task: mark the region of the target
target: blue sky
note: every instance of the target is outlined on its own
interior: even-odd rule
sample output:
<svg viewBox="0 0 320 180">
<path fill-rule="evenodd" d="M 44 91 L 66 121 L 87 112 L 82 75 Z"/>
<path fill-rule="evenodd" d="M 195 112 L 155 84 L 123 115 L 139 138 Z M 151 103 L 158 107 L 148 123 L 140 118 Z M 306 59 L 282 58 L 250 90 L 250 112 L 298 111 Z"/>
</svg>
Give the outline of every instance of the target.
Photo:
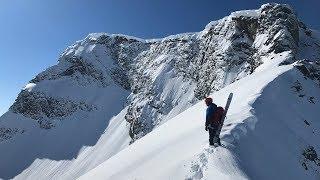
<svg viewBox="0 0 320 180">
<path fill-rule="evenodd" d="M 52 65 L 56 64 L 59 54 L 69 45 L 76 41 L 85 37 L 88 33 L 95 32 L 121 33 L 144 38 L 156 38 L 179 33 L 201 31 L 208 22 L 222 18 L 234 10 L 251 9 L 256 9 L 262 4 L 271 1 L 241 0 L 221 0 L 217 1 L 209 0 L 106 0 L 102 1 L 94 0 L 0 0 L 0 33 L 1 37 L 0 44 L 0 115 L 5 112 L 14 101 L 21 88 L 31 79 L 37 74 Z M 316 0 L 293 0 L 291 1 L 274 1 L 272 2 L 289 3 L 297 12 L 299 17 L 311 28 L 320 30 L 319 14 L 320 1 Z"/>
</svg>

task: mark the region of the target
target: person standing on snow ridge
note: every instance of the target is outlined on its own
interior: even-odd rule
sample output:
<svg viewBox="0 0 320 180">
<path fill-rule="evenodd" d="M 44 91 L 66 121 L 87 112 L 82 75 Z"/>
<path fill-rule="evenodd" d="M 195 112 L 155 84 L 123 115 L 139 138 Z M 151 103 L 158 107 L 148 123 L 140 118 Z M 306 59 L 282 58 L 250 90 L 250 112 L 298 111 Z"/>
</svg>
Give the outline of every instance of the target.
<svg viewBox="0 0 320 180">
<path fill-rule="evenodd" d="M 221 120 L 220 114 L 222 113 L 218 113 L 221 111 L 221 107 L 217 107 L 217 105 L 212 102 L 212 98 L 209 97 L 205 99 L 205 102 L 207 106 L 206 115 L 205 130 L 208 131 L 209 131 L 209 143 L 210 145 L 214 145 L 214 143 L 218 143 L 216 144 L 221 145 L 219 135 L 216 134 L 219 128 L 220 124 L 220 118 Z M 223 111 L 223 108 L 222 109 Z"/>
</svg>

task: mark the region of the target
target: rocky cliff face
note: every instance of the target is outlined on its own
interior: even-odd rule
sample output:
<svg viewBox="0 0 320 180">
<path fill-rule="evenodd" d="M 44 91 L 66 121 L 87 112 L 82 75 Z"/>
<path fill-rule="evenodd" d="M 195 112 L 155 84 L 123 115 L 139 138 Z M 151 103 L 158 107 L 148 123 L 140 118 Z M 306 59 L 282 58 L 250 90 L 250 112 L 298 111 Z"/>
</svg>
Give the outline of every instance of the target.
<svg viewBox="0 0 320 180">
<path fill-rule="evenodd" d="M 253 72 L 260 64 L 265 63 L 261 59 L 266 56 L 270 57 L 281 52 L 288 51 L 291 57 L 288 63 L 292 63 L 299 58 L 299 34 L 304 33 L 310 35 L 311 31 L 300 22 L 292 9 L 288 5 L 267 4 L 256 10 L 238 11 L 220 20 L 211 22 L 203 31 L 197 33 L 181 34 L 153 40 L 144 40 L 122 35 L 112 35 L 104 33 L 96 34 L 91 34 L 83 40 L 77 42 L 62 53 L 59 59 L 59 63 L 36 76 L 30 83 L 37 88 L 23 89 L 9 111 L 30 118 L 38 122 L 40 128 L 50 129 L 55 126 L 56 119 L 64 120 L 77 111 L 92 113 L 99 108 L 92 99 L 85 99 L 86 93 L 80 100 L 67 96 L 56 95 L 54 90 L 48 90 L 47 86 L 59 82 L 67 82 L 76 88 L 107 88 L 111 85 L 116 85 L 132 93 L 127 98 L 125 117 L 130 126 L 129 133 L 133 141 L 145 135 L 158 125 L 173 117 L 211 93 Z M 318 76 L 313 69 L 313 65 L 304 61 L 297 66 L 307 77 L 320 80 Z M 59 87 L 59 91 L 63 91 L 64 87 Z"/>
</svg>

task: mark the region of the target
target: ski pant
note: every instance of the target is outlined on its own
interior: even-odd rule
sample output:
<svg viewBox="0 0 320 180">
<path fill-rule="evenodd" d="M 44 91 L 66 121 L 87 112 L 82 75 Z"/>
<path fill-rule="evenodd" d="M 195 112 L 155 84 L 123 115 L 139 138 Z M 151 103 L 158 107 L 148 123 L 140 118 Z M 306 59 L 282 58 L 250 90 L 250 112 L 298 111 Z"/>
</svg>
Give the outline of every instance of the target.
<svg viewBox="0 0 320 180">
<path fill-rule="evenodd" d="M 219 135 L 216 134 L 219 128 L 220 127 L 214 126 L 212 127 L 208 127 L 209 135 L 209 143 L 210 145 L 214 145 L 214 143 L 216 143 L 220 144 L 220 140 Z"/>
</svg>

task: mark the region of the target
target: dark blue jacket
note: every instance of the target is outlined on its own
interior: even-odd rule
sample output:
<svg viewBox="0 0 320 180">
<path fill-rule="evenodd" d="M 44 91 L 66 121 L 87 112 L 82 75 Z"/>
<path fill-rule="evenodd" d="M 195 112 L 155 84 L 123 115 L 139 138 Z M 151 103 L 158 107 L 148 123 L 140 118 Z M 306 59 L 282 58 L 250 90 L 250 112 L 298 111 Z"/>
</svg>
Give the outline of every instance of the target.
<svg viewBox="0 0 320 180">
<path fill-rule="evenodd" d="M 210 121 L 213 116 L 214 112 L 217 107 L 217 105 L 213 103 L 209 105 L 206 111 L 206 122 L 205 124 L 207 128 L 208 126 L 211 122 Z"/>
</svg>

